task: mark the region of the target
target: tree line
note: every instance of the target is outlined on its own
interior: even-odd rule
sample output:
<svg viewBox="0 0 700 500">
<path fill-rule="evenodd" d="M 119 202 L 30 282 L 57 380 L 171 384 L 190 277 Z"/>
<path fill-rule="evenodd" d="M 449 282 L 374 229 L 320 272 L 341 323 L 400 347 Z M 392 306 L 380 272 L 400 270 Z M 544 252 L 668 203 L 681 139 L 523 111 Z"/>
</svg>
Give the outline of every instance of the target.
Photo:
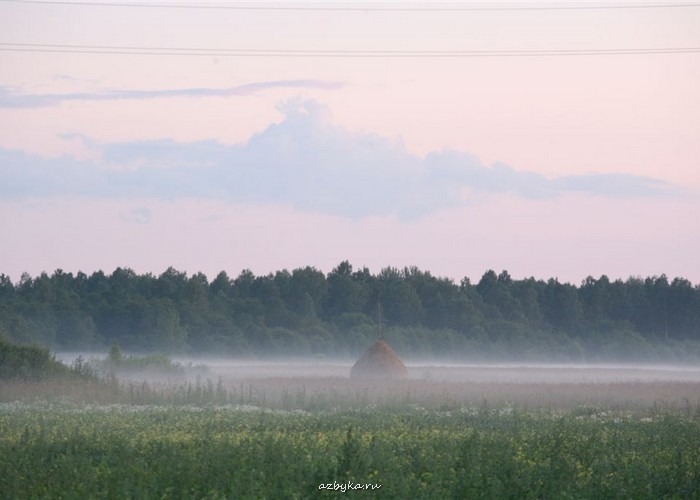
<svg viewBox="0 0 700 500">
<path fill-rule="evenodd" d="M 59 271 L 34 277 L 24 274 L 16 284 L 7 275 L 0 274 L 0 336 L 17 343 L 35 343 L 57 350 L 102 349 L 115 343 L 128 351 L 154 351 L 176 353 L 214 353 L 238 356 L 307 355 L 356 355 L 374 340 L 381 325 L 385 337 L 400 354 L 408 356 L 445 356 L 462 359 L 510 358 L 527 359 L 624 359 L 679 358 L 700 360 L 700 287 L 683 278 L 668 279 L 665 275 L 612 281 L 604 275 L 597 279 L 588 276 L 579 286 L 552 279 L 514 279 L 506 272 L 486 271 L 476 285 L 466 278 L 457 283 L 414 267 L 401 268 L 387 267 L 376 274 L 343 261 L 327 275 L 311 266 L 257 276 L 247 269 L 234 278 L 221 271 L 211 282 L 202 272 L 190 276 L 171 267 L 160 275 L 138 274 L 127 268 L 118 268 L 111 273 L 75 274 Z"/>
</svg>

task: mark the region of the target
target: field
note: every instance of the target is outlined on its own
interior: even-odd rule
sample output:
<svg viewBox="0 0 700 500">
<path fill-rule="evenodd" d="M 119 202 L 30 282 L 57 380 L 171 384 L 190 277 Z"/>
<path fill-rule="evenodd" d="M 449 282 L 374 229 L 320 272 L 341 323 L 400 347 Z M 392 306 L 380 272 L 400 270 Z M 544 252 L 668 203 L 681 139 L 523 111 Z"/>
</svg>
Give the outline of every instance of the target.
<svg viewBox="0 0 700 500">
<path fill-rule="evenodd" d="M 344 494 L 375 498 L 700 498 L 700 387 L 697 370 L 656 367 L 473 366 L 412 366 L 410 380 L 380 383 L 357 382 L 342 376 L 343 364 L 211 365 L 206 369 L 198 368 L 182 378 L 116 380 L 63 386 L 55 382 L 3 382 L 0 393 L 0 485 L 3 498 L 312 498 Z"/>
</svg>

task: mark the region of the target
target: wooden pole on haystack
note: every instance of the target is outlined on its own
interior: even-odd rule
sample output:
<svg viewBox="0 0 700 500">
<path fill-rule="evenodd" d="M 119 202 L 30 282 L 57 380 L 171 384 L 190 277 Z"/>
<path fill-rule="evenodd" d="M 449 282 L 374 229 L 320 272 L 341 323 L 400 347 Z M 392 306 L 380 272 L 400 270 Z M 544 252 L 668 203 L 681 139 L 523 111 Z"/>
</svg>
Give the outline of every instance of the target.
<svg viewBox="0 0 700 500">
<path fill-rule="evenodd" d="M 381 292 L 379 292 L 377 304 L 378 332 L 378 340 L 383 340 L 382 321 L 381 299 Z"/>
<path fill-rule="evenodd" d="M 384 341 L 383 336 L 381 316 L 381 307 L 380 298 L 378 297 L 377 307 L 378 339 L 357 361 L 353 366 L 350 374 L 351 378 L 392 379 L 407 377 L 408 371 L 396 352 Z"/>
</svg>

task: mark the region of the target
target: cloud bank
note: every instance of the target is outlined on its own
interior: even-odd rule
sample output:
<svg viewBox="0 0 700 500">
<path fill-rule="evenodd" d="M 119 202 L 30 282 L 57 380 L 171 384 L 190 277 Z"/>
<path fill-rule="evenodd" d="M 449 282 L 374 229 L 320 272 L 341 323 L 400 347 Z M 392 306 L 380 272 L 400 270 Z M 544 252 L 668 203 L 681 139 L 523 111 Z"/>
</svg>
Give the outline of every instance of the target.
<svg viewBox="0 0 700 500">
<path fill-rule="evenodd" d="M 97 150 L 97 160 L 81 161 L 68 156 L 47 159 L 12 150 L 0 149 L 0 199 L 57 196 L 82 196 L 122 198 L 142 197 L 164 199 L 188 198 L 223 199 L 234 203 L 275 204 L 289 205 L 301 210 L 355 218 L 392 214 L 405 218 L 417 217 L 446 208 L 464 205 L 474 196 L 483 193 L 507 193 L 530 199 L 545 199 L 572 192 L 605 197 L 652 197 L 678 194 L 678 188 L 658 179 L 624 174 L 593 174 L 550 178 L 500 163 L 488 166 L 471 154 L 449 150 L 434 152 L 423 158 L 408 153 L 401 142 L 366 133 L 355 133 L 331 124 L 329 110 L 314 101 L 293 101 L 284 108 L 285 118 L 251 137 L 247 143 L 233 146 L 211 141 L 186 143 L 164 140 L 89 145 Z"/>
</svg>

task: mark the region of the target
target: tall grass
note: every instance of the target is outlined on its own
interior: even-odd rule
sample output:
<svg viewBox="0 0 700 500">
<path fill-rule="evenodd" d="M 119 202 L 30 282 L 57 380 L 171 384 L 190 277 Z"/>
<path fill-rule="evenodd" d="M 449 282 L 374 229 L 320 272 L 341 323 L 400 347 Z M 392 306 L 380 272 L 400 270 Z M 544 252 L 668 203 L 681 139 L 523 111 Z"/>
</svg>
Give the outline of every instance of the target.
<svg viewBox="0 0 700 500">
<path fill-rule="evenodd" d="M 0 381 L 0 492 L 3 498 L 305 498 L 339 494 L 339 490 L 319 490 L 319 485 L 378 484 L 378 489 L 353 493 L 373 498 L 700 498 L 700 386 L 695 383 L 674 382 L 605 384 L 452 382 L 433 380 L 360 381 L 339 377 L 211 378 L 182 376 L 158 382 L 120 379 L 111 371 L 100 380 L 80 361 L 71 368 L 63 366 L 58 377 L 17 377 Z M 31 350 L 42 360 L 51 359 L 47 352 Z"/>
<path fill-rule="evenodd" d="M 585 415 L 468 408 L 451 411 L 431 411 L 423 408 L 339 410 L 319 413 L 274 411 L 245 407 L 104 406 L 83 408 L 6 404 L 0 405 L 0 489 L 6 498 L 311 498 L 322 494 L 318 484 L 343 483 L 382 484 L 380 489 L 361 493 L 372 498 L 695 498 L 700 490 L 700 423 L 697 418 L 670 416 L 656 418 L 618 417 L 602 413 Z"/>
<path fill-rule="evenodd" d="M 543 409 L 561 413 L 574 410 L 606 411 L 643 416 L 662 414 L 693 415 L 700 412 L 700 383 L 668 381 L 663 382 L 569 383 L 475 383 L 421 380 L 361 381 L 338 377 L 285 377 L 250 379 L 233 379 L 200 377 L 167 379 L 157 382 L 142 380 L 122 380 L 111 374 L 103 378 L 58 378 L 39 380 L 8 380 L 0 382 L 0 402 L 25 401 L 71 402 L 78 403 L 156 405 L 250 405 L 268 409 L 318 411 L 372 407 L 388 409 L 417 405 L 432 410 L 451 410 L 465 407 L 496 408 L 510 407 L 525 410 Z"/>
</svg>

